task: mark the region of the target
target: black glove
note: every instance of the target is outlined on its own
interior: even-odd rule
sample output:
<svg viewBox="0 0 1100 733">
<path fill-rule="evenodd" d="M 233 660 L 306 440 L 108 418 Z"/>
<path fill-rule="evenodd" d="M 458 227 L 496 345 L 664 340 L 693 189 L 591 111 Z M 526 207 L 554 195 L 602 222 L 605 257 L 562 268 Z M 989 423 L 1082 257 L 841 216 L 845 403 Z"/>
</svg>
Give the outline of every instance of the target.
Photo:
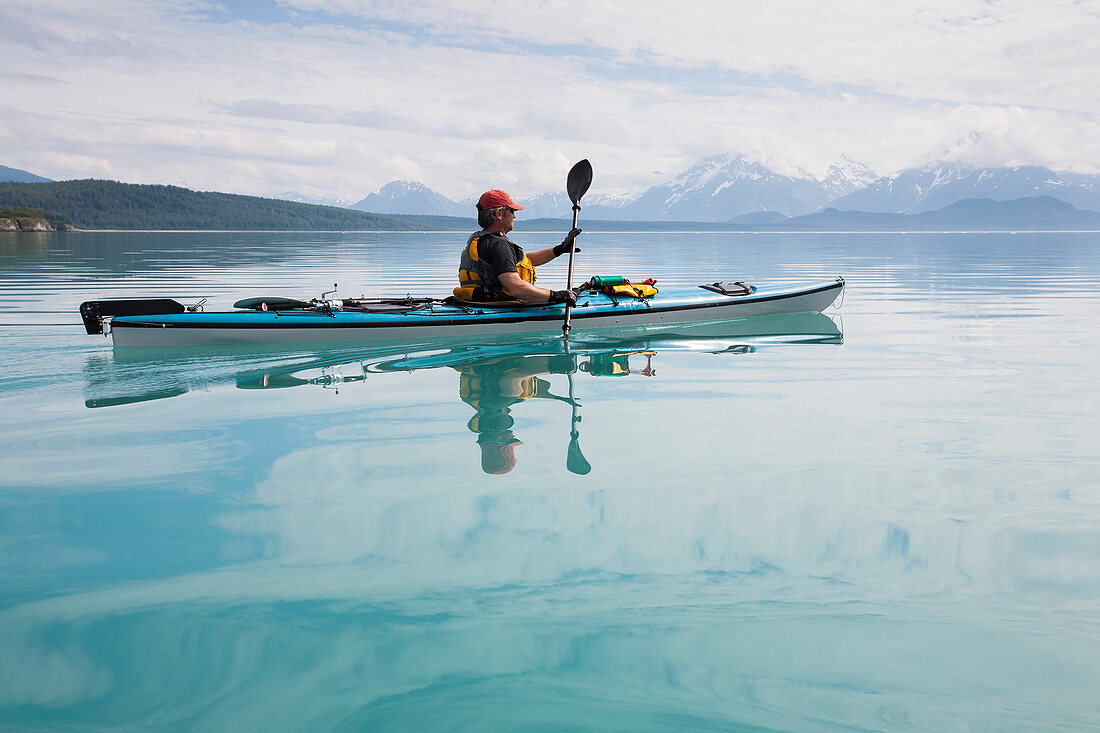
<svg viewBox="0 0 1100 733">
<path fill-rule="evenodd" d="M 556 291 L 551 291 L 548 301 L 548 304 L 555 304 L 566 303 L 571 307 L 575 306 L 577 302 L 577 294 L 571 290 L 558 290 Z"/>
<path fill-rule="evenodd" d="M 555 257 L 562 255 L 570 251 L 577 236 L 582 232 L 582 228 L 573 228 L 566 236 L 562 243 L 554 247 L 553 250 Z M 581 251 L 578 247 L 573 251 L 577 252 Z"/>
</svg>

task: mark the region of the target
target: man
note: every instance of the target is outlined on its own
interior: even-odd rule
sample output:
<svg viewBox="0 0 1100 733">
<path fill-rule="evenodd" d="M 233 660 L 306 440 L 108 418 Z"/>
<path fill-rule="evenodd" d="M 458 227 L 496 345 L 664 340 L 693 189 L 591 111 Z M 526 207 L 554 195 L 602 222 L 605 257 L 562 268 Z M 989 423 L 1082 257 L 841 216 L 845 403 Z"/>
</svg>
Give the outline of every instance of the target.
<svg viewBox="0 0 1100 733">
<path fill-rule="evenodd" d="M 569 251 L 582 229 L 574 228 L 560 245 L 527 254 L 506 236 L 514 227 L 515 213 L 525 207 L 515 203 L 507 193 L 501 190 L 488 190 L 480 197 L 477 206 L 480 231 L 470 236 L 461 256 L 459 274 L 460 286 L 454 290 L 455 296 L 463 300 L 476 301 L 518 300 L 522 302 L 576 305 L 576 295 L 570 290 L 551 291 L 535 286 L 535 268 Z"/>
</svg>

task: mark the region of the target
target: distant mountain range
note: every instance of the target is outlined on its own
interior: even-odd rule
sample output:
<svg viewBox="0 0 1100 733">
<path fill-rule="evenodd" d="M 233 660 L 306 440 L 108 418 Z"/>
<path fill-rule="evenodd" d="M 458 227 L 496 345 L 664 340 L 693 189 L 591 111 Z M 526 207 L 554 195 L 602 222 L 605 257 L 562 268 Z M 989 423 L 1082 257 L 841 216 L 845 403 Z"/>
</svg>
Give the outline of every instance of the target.
<svg viewBox="0 0 1100 733">
<path fill-rule="evenodd" d="M 1058 173 L 1042 167 L 1026 166 L 1011 168 L 973 169 L 958 165 L 943 165 L 902 171 L 892 176 L 881 178 L 864 187 L 833 200 L 828 206 L 841 210 L 914 214 L 941 209 L 959 200 L 982 198 L 1004 201 L 1030 197 L 1049 196 L 1084 209 L 1100 210 L 1100 177 L 1068 173 Z"/>
<path fill-rule="evenodd" d="M 938 210 L 965 199 L 986 199 L 1002 201 L 1048 196 L 1085 210 L 1100 210 L 1100 177 L 1061 172 L 1034 166 L 978 169 L 947 163 L 906 170 L 887 177 L 876 177 L 869 167 L 847 157 L 831 168 L 824 180 L 809 175 L 785 176 L 741 156 L 725 155 L 703 159 L 668 183 L 657 185 L 640 194 L 592 195 L 582 202 L 585 220 L 730 222 L 735 224 L 766 223 L 827 210 L 915 214 Z M 418 182 L 392 182 L 356 204 L 355 208 L 389 214 L 472 216 L 473 201 L 456 203 Z M 572 206 L 564 193 L 547 193 L 519 200 L 525 207 L 522 218 L 569 218 Z"/>
<path fill-rule="evenodd" d="M 1001 201 L 986 198 L 957 201 L 941 209 L 911 214 L 844 211 L 834 208 L 829 208 L 821 212 L 780 221 L 750 225 L 754 229 L 833 231 L 839 230 L 869 231 L 989 231 L 1100 230 L 1100 212 L 1081 209 L 1050 196 L 1040 196 Z"/>
<path fill-rule="evenodd" d="M 307 196 L 296 191 L 289 191 L 278 195 L 274 196 L 275 199 L 299 203 L 346 208 L 352 208 L 352 201 L 338 197 L 332 198 L 323 198 Z"/>
<path fill-rule="evenodd" d="M 594 192 L 583 200 L 582 225 L 593 231 L 610 228 L 665 230 L 688 224 L 710 230 L 824 230 L 973 229 L 986 230 L 1100 229 L 1100 177 L 1056 172 L 1040 167 L 974 169 L 952 164 L 905 170 L 893 176 L 876 178 L 867 166 L 847 158 L 831 168 L 824 181 L 808 175 L 782 175 L 740 156 L 727 155 L 703 159 L 666 184 L 657 185 L 640 194 L 608 195 Z M 476 225 L 473 198 L 457 203 L 418 182 L 394 180 L 352 205 L 314 205 L 322 202 L 290 191 L 276 200 L 216 193 L 202 200 L 195 192 L 172 186 L 140 186 L 109 181 L 49 181 L 26 171 L 0 166 L 0 176 L 39 182 L 0 182 L 0 206 L 35 208 L 85 228 L 204 228 L 401 229 L 413 226 L 435 229 L 467 229 Z M 571 204 L 563 191 L 522 198 L 521 227 L 561 228 L 571 216 Z"/>
<path fill-rule="evenodd" d="M 70 222 L 82 229 L 239 229 L 286 230 L 446 230 L 468 232 L 477 225 L 472 216 L 384 215 L 349 209 L 230 194 L 195 191 L 173 186 L 126 184 L 113 181 L 87 180 L 40 183 L 0 182 L 0 211 L 13 210 L 12 216 L 39 215 L 51 221 Z M 725 222 L 629 221 L 582 219 L 582 225 L 590 231 L 612 230 L 665 231 L 688 227 L 711 231 L 859 231 L 940 230 L 957 231 L 1056 230 L 1061 229 L 1100 230 L 1100 212 L 1083 210 L 1048 195 L 1005 201 L 967 199 L 935 211 L 910 214 L 843 211 L 833 208 L 792 218 L 773 212 L 756 212 Z M 565 230 L 570 222 L 564 216 L 549 218 L 525 218 L 520 222 L 524 231 Z"/>
<path fill-rule="evenodd" d="M 768 210 L 786 216 L 795 216 L 820 210 L 832 200 L 870 183 L 875 177 L 868 167 L 847 158 L 831 168 L 826 180 L 819 180 L 807 174 L 797 177 L 781 175 L 737 155 L 713 156 L 700 161 L 668 183 L 655 186 L 640 194 L 593 194 L 582 201 L 585 219 L 629 221 L 726 221 L 735 216 Z M 377 213 L 452 216 L 472 216 L 474 199 L 457 203 L 419 182 L 392 181 L 355 204 L 354 208 Z M 571 203 L 564 192 L 539 194 L 522 200 L 524 218 L 558 218 L 571 216 Z"/>
<path fill-rule="evenodd" d="M 834 208 L 796 217 L 788 217 L 770 212 L 760 212 L 739 217 L 727 222 L 678 222 L 666 221 L 628 222 L 582 219 L 582 227 L 589 231 L 626 230 L 651 231 L 682 230 L 685 226 L 705 231 L 1038 231 L 1065 230 L 1100 231 L 1100 212 L 1080 209 L 1050 196 L 1021 198 L 1009 201 L 997 201 L 990 199 L 965 199 L 938 210 L 913 214 L 842 211 Z M 557 218 L 520 221 L 525 230 L 567 228 L 568 220 Z M 452 228 L 445 223 L 439 221 L 441 228 Z"/>
<path fill-rule="evenodd" d="M 795 216 L 820 210 L 833 199 L 873 180 L 874 176 L 867 167 L 848 161 L 846 167 L 834 166 L 828 179 L 819 180 L 807 174 L 795 177 L 780 174 L 740 156 L 727 155 L 708 158 L 699 162 L 667 184 L 652 187 L 635 200 L 621 207 L 616 218 L 697 221 L 727 221 L 736 216 L 765 211 Z"/>
</svg>

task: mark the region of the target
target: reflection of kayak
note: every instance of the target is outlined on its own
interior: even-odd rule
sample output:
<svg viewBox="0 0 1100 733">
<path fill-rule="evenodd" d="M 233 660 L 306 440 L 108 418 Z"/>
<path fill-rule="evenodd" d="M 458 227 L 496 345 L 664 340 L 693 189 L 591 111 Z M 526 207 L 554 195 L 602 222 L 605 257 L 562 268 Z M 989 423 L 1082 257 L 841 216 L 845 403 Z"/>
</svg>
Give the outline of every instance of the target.
<svg viewBox="0 0 1100 733">
<path fill-rule="evenodd" d="M 80 306 L 88 333 L 101 333 L 106 322 L 116 346 L 164 346 L 232 343 L 296 343 L 311 342 L 352 343 L 386 341 L 420 342 L 441 337 L 487 337 L 560 332 L 564 313 L 564 305 L 491 306 L 430 299 L 400 300 L 299 301 L 287 307 L 252 307 L 226 312 L 191 311 L 172 300 L 140 301 L 91 301 Z M 726 295 L 703 289 L 668 288 L 645 300 L 615 299 L 601 293 L 582 293 L 572 311 L 573 332 L 639 331 L 648 334 L 675 334 L 694 325 L 796 313 L 821 312 L 835 301 L 844 288 L 843 278 L 820 282 L 752 287 L 751 292 Z"/>
<path fill-rule="evenodd" d="M 443 367 L 457 367 L 474 360 L 523 357 L 533 355 L 570 355 L 599 360 L 626 355 L 682 351 L 717 353 L 731 353 L 758 345 L 790 343 L 841 344 L 844 336 L 833 319 L 823 313 L 799 313 L 689 326 L 668 337 L 617 338 L 611 335 L 582 335 L 567 342 L 559 337 L 503 343 L 442 342 L 430 347 L 426 344 L 419 349 L 386 355 L 356 354 L 356 362 L 366 362 L 364 369 L 368 372 L 412 371 Z"/>
<path fill-rule="evenodd" d="M 225 381 L 247 390 L 271 390 L 303 386 L 338 389 L 353 383 L 364 384 L 370 375 L 444 368 L 462 369 L 472 364 L 519 362 L 543 359 L 546 373 L 571 374 L 581 371 L 592 377 L 622 376 L 628 373 L 650 377 L 654 372 L 650 358 L 657 359 L 661 353 L 694 352 L 725 355 L 753 353 L 757 348 L 783 344 L 842 344 L 844 336 L 836 321 L 823 313 L 801 313 L 697 324 L 666 333 L 633 336 L 612 332 L 581 333 L 567 341 L 558 334 L 509 339 L 436 339 L 417 344 L 374 342 L 356 346 L 309 348 L 281 351 L 277 358 L 265 346 L 257 356 L 259 346 L 226 344 L 195 348 L 121 348 L 110 356 L 94 354 L 88 360 L 88 407 L 108 407 L 182 395 L 192 390 L 207 390 Z"/>
</svg>

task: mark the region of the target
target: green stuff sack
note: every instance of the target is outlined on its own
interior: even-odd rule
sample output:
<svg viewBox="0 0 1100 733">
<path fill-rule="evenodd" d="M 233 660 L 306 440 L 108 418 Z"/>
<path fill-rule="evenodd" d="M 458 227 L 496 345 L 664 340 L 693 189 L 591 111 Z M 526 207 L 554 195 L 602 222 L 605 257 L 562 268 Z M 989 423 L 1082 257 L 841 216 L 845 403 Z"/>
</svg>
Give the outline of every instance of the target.
<svg viewBox="0 0 1100 733">
<path fill-rule="evenodd" d="M 629 284 L 629 280 L 621 276 L 593 276 L 590 281 L 591 287 L 596 290 L 600 290 L 626 284 Z"/>
<path fill-rule="evenodd" d="M 604 293 L 613 298 L 626 297 L 638 299 L 645 299 L 651 297 L 659 292 L 655 286 L 657 282 L 651 277 L 640 283 L 633 283 L 623 276 L 595 276 L 588 282 L 588 288 Z"/>
</svg>

